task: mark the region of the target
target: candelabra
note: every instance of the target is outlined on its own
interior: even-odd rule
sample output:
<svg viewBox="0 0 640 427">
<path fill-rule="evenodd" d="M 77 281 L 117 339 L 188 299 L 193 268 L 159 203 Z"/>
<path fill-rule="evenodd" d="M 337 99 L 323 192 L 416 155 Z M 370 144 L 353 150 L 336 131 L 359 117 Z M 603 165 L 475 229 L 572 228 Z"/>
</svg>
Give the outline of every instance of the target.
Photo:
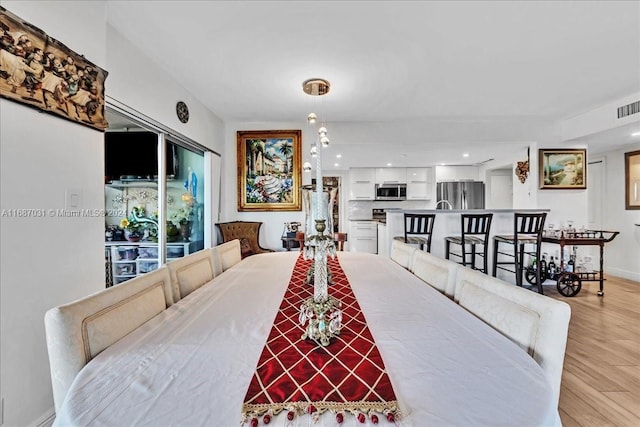
<svg viewBox="0 0 640 427">
<path fill-rule="evenodd" d="M 329 141 L 326 127 L 322 126 L 318 131 L 318 144 L 316 144 L 316 175 L 315 226 L 316 234 L 308 236 L 305 240 L 304 255 L 306 259 L 313 259 L 314 291 L 313 296 L 304 301 L 300 308 L 299 321 L 302 326 L 306 326 L 301 339 L 310 339 L 322 346 L 329 346 L 331 338 L 338 336 L 342 326 L 342 319 L 341 302 L 328 294 L 328 275 L 327 256 L 335 257 L 335 246 L 331 233 L 324 235 L 326 221 L 323 217 L 323 200 L 322 159 L 320 145 L 327 147 Z M 312 79 L 303 82 L 303 89 L 307 94 L 315 96 L 325 95 L 329 89 L 329 84 L 326 80 Z M 314 123 L 317 117 L 313 112 L 308 117 L 308 123 Z M 310 209 L 314 209 L 314 203 L 310 203 Z"/>
</svg>

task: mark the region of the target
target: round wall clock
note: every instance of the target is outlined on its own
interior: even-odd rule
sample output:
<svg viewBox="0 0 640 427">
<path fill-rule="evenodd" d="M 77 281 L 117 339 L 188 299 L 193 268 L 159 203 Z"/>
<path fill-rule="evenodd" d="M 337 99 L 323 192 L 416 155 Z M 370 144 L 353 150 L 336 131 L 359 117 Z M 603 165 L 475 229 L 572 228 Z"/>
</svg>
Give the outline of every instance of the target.
<svg viewBox="0 0 640 427">
<path fill-rule="evenodd" d="M 176 112 L 179 119 L 182 123 L 187 123 L 189 119 L 189 111 L 187 106 L 184 102 L 180 101 L 179 101 L 176 106 Z"/>
</svg>

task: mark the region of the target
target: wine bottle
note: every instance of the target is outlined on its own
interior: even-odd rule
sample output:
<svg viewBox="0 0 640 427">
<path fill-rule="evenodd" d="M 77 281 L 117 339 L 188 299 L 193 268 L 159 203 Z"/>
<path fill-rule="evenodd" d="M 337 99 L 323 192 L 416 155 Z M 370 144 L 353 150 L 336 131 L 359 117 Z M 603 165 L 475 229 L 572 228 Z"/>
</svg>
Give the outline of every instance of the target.
<svg viewBox="0 0 640 427">
<path fill-rule="evenodd" d="M 574 257 L 575 256 L 571 255 L 568 262 L 566 267 L 566 271 L 572 273 L 574 272 L 575 262 Z"/>
</svg>

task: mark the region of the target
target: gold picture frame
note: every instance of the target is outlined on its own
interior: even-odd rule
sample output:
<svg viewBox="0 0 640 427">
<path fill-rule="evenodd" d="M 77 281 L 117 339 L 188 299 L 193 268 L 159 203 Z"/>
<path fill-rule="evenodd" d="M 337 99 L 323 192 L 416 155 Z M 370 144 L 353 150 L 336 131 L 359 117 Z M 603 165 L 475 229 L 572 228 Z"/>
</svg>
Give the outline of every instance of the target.
<svg viewBox="0 0 640 427">
<path fill-rule="evenodd" d="M 539 176 L 541 189 L 586 189 L 586 176 L 587 171 L 586 154 L 586 149 L 539 149 Z"/>
<path fill-rule="evenodd" d="M 625 210 L 636 210 L 640 209 L 640 150 L 625 153 Z"/>
<path fill-rule="evenodd" d="M 238 183 L 237 196 L 238 200 L 237 207 L 238 211 L 301 211 L 301 184 L 302 180 L 301 167 L 301 130 L 266 130 L 264 131 L 237 131 L 237 173 Z"/>
</svg>

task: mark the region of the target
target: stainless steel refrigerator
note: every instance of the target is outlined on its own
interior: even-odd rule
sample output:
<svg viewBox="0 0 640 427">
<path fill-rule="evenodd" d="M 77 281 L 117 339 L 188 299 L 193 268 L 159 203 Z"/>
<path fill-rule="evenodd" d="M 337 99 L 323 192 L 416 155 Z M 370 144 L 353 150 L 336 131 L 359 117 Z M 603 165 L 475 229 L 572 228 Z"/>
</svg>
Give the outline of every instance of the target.
<svg viewBox="0 0 640 427">
<path fill-rule="evenodd" d="M 477 181 L 445 181 L 437 183 L 437 202 L 436 209 L 484 209 L 485 205 L 485 186 L 483 182 Z"/>
</svg>

